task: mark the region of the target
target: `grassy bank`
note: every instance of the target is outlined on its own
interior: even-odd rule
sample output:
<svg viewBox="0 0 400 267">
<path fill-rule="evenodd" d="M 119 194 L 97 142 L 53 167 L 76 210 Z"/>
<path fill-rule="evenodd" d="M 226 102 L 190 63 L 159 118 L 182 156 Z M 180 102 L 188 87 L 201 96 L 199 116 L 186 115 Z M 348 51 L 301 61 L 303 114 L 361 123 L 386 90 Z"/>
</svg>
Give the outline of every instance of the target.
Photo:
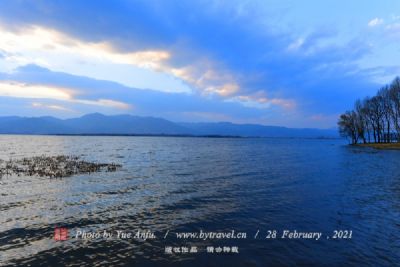
<svg viewBox="0 0 400 267">
<path fill-rule="evenodd" d="M 367 147 L 371 147 L 377 149 L 387 149 L 396 150 L 400 150 L 400 143 L 369 143 L 365 144 L 358 144 L 355 146 Z"/>
</svg>

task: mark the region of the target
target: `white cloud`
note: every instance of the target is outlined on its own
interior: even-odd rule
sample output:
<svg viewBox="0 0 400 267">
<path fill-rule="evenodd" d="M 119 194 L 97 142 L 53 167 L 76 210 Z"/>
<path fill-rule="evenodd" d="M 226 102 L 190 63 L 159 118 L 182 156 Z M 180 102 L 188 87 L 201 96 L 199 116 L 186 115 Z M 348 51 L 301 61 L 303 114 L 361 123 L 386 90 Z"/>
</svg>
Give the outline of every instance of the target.
<svg viewBox="0 0 400 267">
<path fill-rule="evenodd" d="M 36 99 L 49 99 L 87 105 L 93 105 L 124 110 L 132 109 L 134 107 L 130 104 L 110 99 L 96 99 L 92 100 L 76 98 L 75 96 L 80 94 L 80 92 L 74 89 L 43 85 L 28 84 L 11 81 L 0 81 L 0 96 L 7 97 L 21 98 Z M 57 109 L 57 106 L 46 106 L 33 102 L 35 103 L 34 107 L 45 107 L 50 108 Z M 59 107 L 58 110 L 62 110 Z"/>
<path fill-rule="evenodd" d="M 286 110 L 292 110 L 296 108 L 296 103 L 293 99 L 279 98 L 275 98 L 277 97 L 271 98 L 267 97 L 265 93 L 263 91 L 259 91 L 255 93 L 250 95 L 240 95 L 233 98 L 233 101 L 242 102 L 245 106 L 262 109 L 270 108 L 272 104 L 273 105 L 278 106 Z"/>
<path fill-rule="evenodd" d="M 9 97 L 23 98 L 46 99 L 65 100 L 63 101 L 72 100 L 74 92 L 73 90 L 62 88 L 52 87 L 41 85 L 32 85 L 10 81 L 0 81 L 0 96 Z"/>
<path fill-rule="evenodd" d="M 171 75 L 164 72 L 157 71 L 161 63 L 168 60 L 172 55 L 167 51 L 151 49 L 146 50 L 122 52 L 115 49 L 110 42 L 101 41 L 95 42 L 84 41 L 63 33 L 59 31 L 44 27 L 34 25 L 27 27 L 16 29 L 10 29 L 0 24 L 0 49 L 2 56 L 0 59 L 0 71 L 5 72 L 12 72 L 15 68 L 29 64 L 36 64 L 58 72 L 65 72 L 70 74 L 104 80 L 114 81 L 135 88 L 149 88 L 162 91 L 179 92 L 190 92 L 190 88 L 186 85 Z"/>
<path fill-rule="evenodd" d="M 55 70 L 65 71 L 72 74 L 78 74 L 73 67 L 77 65 L 73 61 L 84 62 L 93 73 L 96 65 L 105 65 L 110 67 L 108 72 L 113 72 L 114 66 L 133 66 L 167 74 L 181 80 L 185 84 L 205 95 L 217 95 L 228 99 L 233 98 L 247 106 L 249 101 L 239 101 L 243 97 L 247 97 L 241 91 L 240 85 L 237 79 L 237 75 L 231 72 L 220 63 L 207 57 L 202 57 L 198 59 L 180 67 L 173 67 L 170 62 L 173 57 L 172 52 L 167 50 L 147 50 L 122 52 L 118 50 L 109 42 L 104 41 L 94 42 L 83 41 L 56 30 L 37 26 L 33 26 L 11 31 L 0 26 L 0 50 L 6 52 L 5 60 L 11 63 L 14 67 L 33 63 Z M 133 107 L 128 104 L 109 99 L 87 100 L 77 99 L 70 96 L 63 95 L 63 99 L 90 105 L 106 106 L 119 109 L 129 109 Z M 24 90 L 23 86 L 19 86 L 13 96 L 21 97 L 38 98 L 48 97 L 55 99 L 55 93 L 66 93 L 49 87 L 44 92 L 42 88 L 35 93 L 31 90 Z M 286 108 L 292 105 L 280 99 L 269 99 L 268 102 Z M 305 40 L 301 38 L 291 45 L 291 49 L 299 49 L 303 44 Z M 20 93 L 16 96 L 16 92 Z"/>
<path fill-rule="evenodd" d="M 396 40 L 400 38 L 400 23 L 398 22 L 394 22 L 396 23 L 392 23 L 385 26 L 385 32 L 388 37 Z"/>
<path fill-rule="evenodd" d="M 109 99 L 88 100 L 86 100 L 76 99 L 74 102 L 79 103 L 90 105 L 94 105 L 107 107 L 119 109 L 124 110 L 128 110 L 133 108 L 134 107 L 130 104 L 129 104 L 122 102 Z"/>
<path fill-rule="evenodd" d="M 109 64 L 110 68 L 109 72 L 113 72 L 112 66 L 120 65 L 132 66 L 164 73 L 171 75 L 181 80 L 197 89 L 206 93 L 214 93 L 223 96 L 228 96 L 239 90 L 239 86 L 235 81 L 234 76 L 223 70 L 223 67 L 209 59 L 201 59 L 178 68 L 172 66 L 168 63 L 172 56 L 171 52 L 166 50 L 147 50 L 127 52 L 121 52 L 114 48 L 110 42 L 89 42 L 80 40 L 58 31 L 51 29 L 37 26 L 33 26 L 21 29 L 17 31 L 10 31 L 0 26 L 0 50 L 5 51 L 6 55 L 5 59 L 14 67 L 25 65 L 31 63 L 37 64 L 52 69 L 57 69 L 61 63 L 64 67 L 73 60 L 92 65 Z"/>
<path fill-rule="evenodd" d="M 52 66 L 52 61 L 47 59 L 53 56 L 68 56 L 77 57 L 91 61 L 105 61 L 117 64 L 131 64 L 146 68 L 157 68 L 160 63 L 170 58 L 170 54 L 166 51 L 160 50 L 148 50 L 126 53 L 122 53 L 115 51 L 110 43 L 106 42 L 86 42 L 76 39 L 61 32 L 50 29 L 37 26 L 33 26 L 14 32 L 8 31 L 4 28 L 0 28 L 0 49 L 5 51 L 10 55 L 8 59 L 19 61 L 23 64 L 29 62 L 37 63 L 48 66 Z"/>
<path fill-rule="evenodd" d="M 60 105 L 49 104 L 45 104 L 37 102 L 33 102 L 32 105 L 33 108 L 38 108 L 54 110 L 59 111 L 64 111 L 71 112 L 74 110 L 72 110 Z"/>
<path fill-rule="evenodd" d="M 391 16 L 392 20 L 397 21 L 395 20 L 400 20 L 400 16 L 398 15 L 394 15 L 394 14 Z"/>
<path fill-rule="evenodd" d="M 371 27 L 373 27 L 383 24 L 384 20 L 380 18 L 375 18 L 373 19 L 368 22 L 368 26 Z"/>
<path fill-rule="evenodd" d="M 295 51 L 297 50 L 304 44 L 305 40 L 304 38 L 298 38 L 287 47 L 287 50 L 291 51 Z"/>
</svg>

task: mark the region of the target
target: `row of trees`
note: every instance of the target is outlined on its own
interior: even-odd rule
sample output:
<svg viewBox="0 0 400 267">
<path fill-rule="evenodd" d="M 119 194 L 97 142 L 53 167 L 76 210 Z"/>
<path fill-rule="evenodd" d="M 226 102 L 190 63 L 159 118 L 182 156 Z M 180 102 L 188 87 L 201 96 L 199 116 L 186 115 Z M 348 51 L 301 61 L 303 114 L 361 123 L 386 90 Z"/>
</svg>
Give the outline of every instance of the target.
<svg viewBox="0 0 400 267">
<path fill-rule="evenodd" d="M 354 109 L 346 112 L 340 116 L 338 123 L 339 131 L 342 136 L 350 139 L 353 144 L 362 143 L 370 143 L 372 142 L 379 143 L 400 142 L 400 77 L 396 77 L 390 85 L 383 86 L 374 97 L 367 97 L 362 100 L 357 100 L 355 103 Z"/>
</svg>

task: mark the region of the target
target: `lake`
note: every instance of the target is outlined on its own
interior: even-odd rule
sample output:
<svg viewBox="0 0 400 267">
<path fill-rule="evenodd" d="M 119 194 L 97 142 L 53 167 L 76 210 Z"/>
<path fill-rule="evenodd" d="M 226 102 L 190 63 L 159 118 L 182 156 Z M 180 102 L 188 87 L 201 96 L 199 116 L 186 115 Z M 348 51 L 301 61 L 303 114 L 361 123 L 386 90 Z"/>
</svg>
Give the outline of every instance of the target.
<svg viewBox="0 0 400 267">
<path fill-rule="evenodd" d="M 5 175 L 0 180 L 0 265 L 64 266 L 166 266 L 400 266 L 400 151 L 386 151 L 347 146 L 344 140 L 248 138 L 135 137 L 55 136 L 23 136 L 1 135 L 0 140 L 0 158 L 5 160 L 42 155 L 75 155 L 89 161 L 119 163 L 123 168 L 113 173 L 103 172 L 51 179 L 46 177 Z M 97 233 L 135 232 L 137 230 L 154 233 L 156 238 L 143 239 L 133 238 L 77 238 L 76 232 Z M 246 238 L 195 238 L 179 239 L 176 233 L 197 232 L 232 232 L 247 233 Z M 322 233 L 321 238 L 282 238 L 284 230 L 292 232 Z M 67 228 L 69 237 L 64 241 L 54 241 L 54 232 L 57 227 Z M 206 247 L 227 248 L 232 251 L 210 252 Z M 185 252 L 182 247 L 197 248 L 197 252 Z M 341 238 L 334 238 L 335 231 L 341 231 Z M 276 239 L 271 236 L 276 230 Z M 239 251 L 232 252 L 233 247 Z"/>
</svg>

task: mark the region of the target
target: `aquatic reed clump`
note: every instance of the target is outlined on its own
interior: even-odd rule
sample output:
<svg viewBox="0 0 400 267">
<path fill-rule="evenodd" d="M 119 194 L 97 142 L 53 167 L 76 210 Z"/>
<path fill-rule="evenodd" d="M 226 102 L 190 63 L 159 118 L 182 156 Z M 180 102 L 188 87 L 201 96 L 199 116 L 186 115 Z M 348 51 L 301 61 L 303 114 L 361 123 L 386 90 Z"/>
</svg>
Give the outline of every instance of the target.
<svg viewBox="0 0 400 267">
<path fill-rule="evenodd" d="M 114 172 L 123 166 L 119 164 L 111 163 L 100 163 L 85 161 L 76 156 L 59 155 L 57 156 L 47 156 L 43 155 L 33 157 L 18 159 L 11 159 L 7 161 L 0 159 L 0 178 L 5 175 L 18 175 L 35 176 L 55 178 L 67 177 L 79 174 L 99 172 L 103 171 L 110 172 Z"/>
</svg>

